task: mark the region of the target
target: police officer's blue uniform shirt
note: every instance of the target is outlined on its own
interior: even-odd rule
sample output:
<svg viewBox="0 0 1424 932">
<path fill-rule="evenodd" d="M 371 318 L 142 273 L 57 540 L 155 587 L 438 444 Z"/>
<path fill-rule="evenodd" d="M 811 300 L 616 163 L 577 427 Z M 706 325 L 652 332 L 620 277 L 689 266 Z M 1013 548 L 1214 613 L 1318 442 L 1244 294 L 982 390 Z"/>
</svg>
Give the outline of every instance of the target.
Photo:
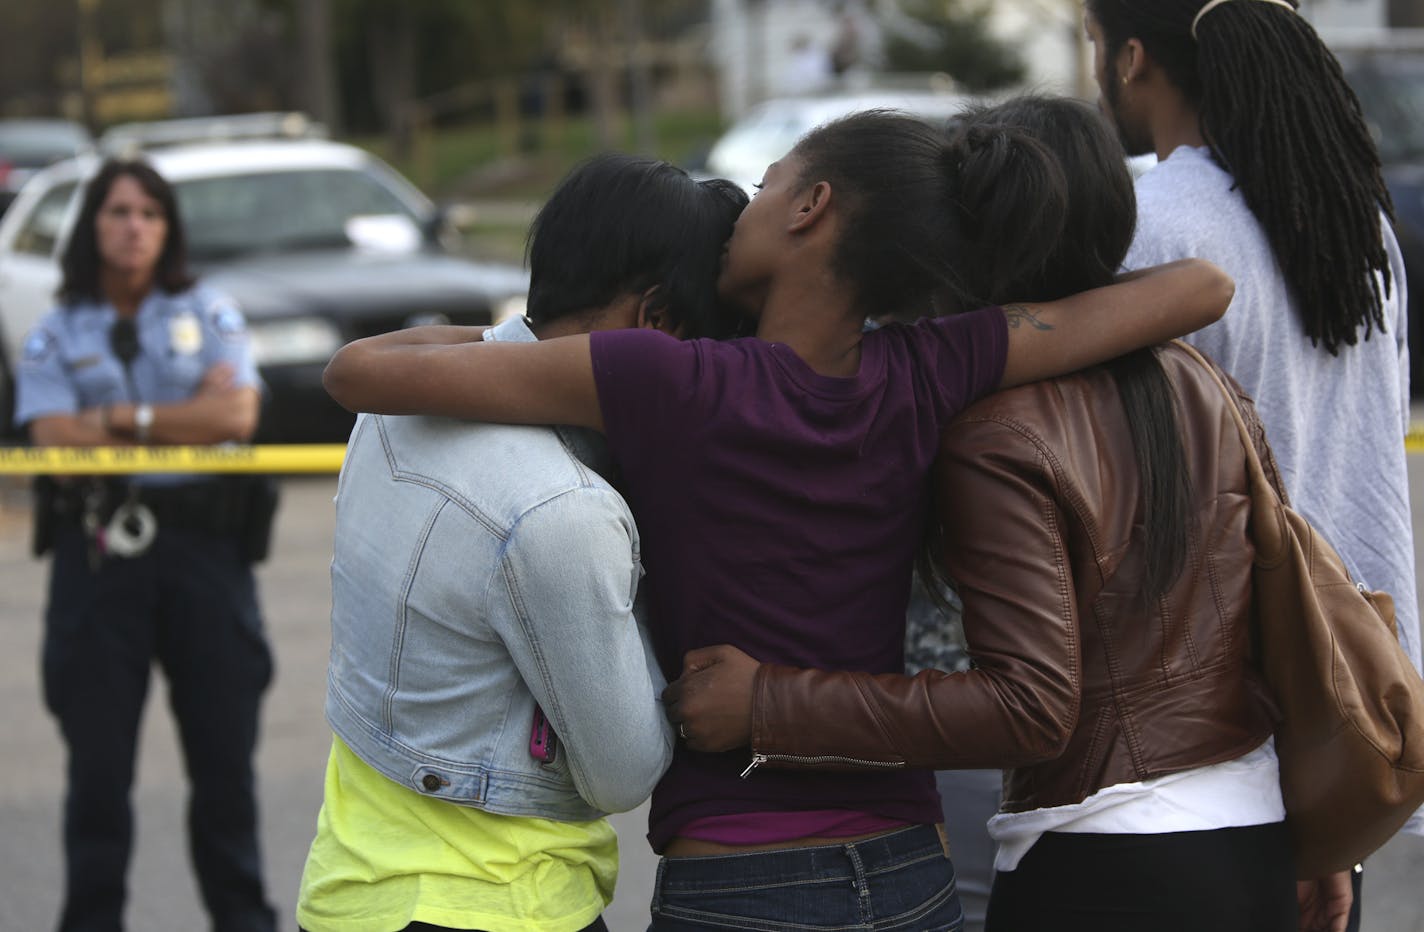
<svg viewBox="0 0 1424 932">
<path fill-rule="evenodd" d="M 131 380 L 112 348 L 110 334 L 118 315 L 111 304 L 85 301 L 55 308 L 41 318 L 24 343 L 16 381 L 15 424 L 24 424 L 43 416 L 76 414 L 89 407 L 123 402 L 161 404 L 185 401 L 194 395 L 205 373 L 218 363 L 228 363 L 234 371 L 234 385 L 260 388 L 260 379 L 252 359 L 245 320 L 233 301 L 199 284 L 186 291 L 172 295 L 155 288 L 142 303 L 134 319 L 140 350 L 131 364 Z"/>
</svg>

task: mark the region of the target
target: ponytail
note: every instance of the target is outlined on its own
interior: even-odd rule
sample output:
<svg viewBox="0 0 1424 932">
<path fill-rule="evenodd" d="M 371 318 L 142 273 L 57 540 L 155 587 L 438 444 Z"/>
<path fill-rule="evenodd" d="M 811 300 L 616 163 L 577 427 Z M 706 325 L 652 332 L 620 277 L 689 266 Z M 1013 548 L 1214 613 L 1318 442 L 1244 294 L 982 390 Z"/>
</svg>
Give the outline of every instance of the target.
<svg viewBox="0 0 1424 932">
<path fill-rule="evenodd" d="M 1345 81 L 1338 62 L 1300 15 L 1260 3 L 1235 3 L 1215 11 L 1199 25 L 1198 73 L 1202 89 L 1200 109 L 1203 134 L 1262 226 L 1298 308 L 1306 334 L 1332 354 L 1385 326 L 1383 303 L 1392 285 L 1380 214 L 1393 218 L 1393 206 L 1383 180 L 1379 158 L 1354 94 Z"/>
<path fill-rule="evenodd" d="M 951 183 L 953 206 L 961 235 L 953 261 L 960 275 L 946 298 L 957 310 L 1000 302 L 1005 284 L 1042 281 L 1048 262 L 1059 246 L 1068 214 L 1068 187 L 1058 158 L 1042 142 L 1012 126 L 971 123 L 954 132 L 944 148 L 944 159 Z M 1015 293 L 1017 300 L 1036 300 L 1038 293 Z"/>
<path fill-rule="evenodd" d="M 865 316 L 899 315 L 919 318 L 929 312 L 936 298 L 963 305 L 977 298 L 987 304 L 997 277 L 1015 275 L 1025 267 L 1042 268 L 1061 234 L 1066 216 L 1067 193 L 1063 175 L 1052 152 L 1026 134 L 1003 127 L 989 127 L 946 140 L 943 129 L 889 111 L 865 111 L 827 124 L 809 133 L 795 147 L 803 185 L 826 179 L 840 199 L 848 233 L 840 238 L 833 260 L 834 271 L 854 290 Z"/>
</svg>

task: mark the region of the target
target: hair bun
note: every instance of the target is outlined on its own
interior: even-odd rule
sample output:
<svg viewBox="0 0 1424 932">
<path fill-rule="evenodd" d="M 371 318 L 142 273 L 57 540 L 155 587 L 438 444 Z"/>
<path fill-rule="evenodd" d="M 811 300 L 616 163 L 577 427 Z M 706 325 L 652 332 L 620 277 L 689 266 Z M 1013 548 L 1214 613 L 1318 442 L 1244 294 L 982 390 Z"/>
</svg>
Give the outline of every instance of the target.
<svg viewBox="0 0 1424 932">
<path fill-rule="evenodd" d="M 979 124 L 968 127 L 963 134 L 965 145 L 971 151 L 977 151 L 991 147 L 1008 140 L 1008 132 L 1004 127 L 996 125 Z"/>
<path fill-rule="evenodd" d="M 982 171 L 994 171 L 1002 168 L 1005 161 L 1012 157 L 1015 151 L 1025 146 L 1034 148 L 1036 141 L 1017 128 L 1001 124 L 975 123 L 960 126 L 952 131 L 944 146 L 943 159 L 947 167 L 956 174 L 963 175 L 972 165 Z"/>
</svg>

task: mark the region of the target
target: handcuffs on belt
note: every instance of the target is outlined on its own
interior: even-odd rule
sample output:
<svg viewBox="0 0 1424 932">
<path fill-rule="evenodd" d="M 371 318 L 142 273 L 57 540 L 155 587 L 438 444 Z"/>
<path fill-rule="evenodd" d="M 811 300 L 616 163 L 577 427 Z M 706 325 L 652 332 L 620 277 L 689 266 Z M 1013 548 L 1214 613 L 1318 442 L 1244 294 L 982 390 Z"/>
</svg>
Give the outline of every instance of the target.
<svg viewBox="0 0 1424 932">
<path fill-rule="evenodd" d="M 158 522 L 152 510 L 138 499 L 137 487 L 130 485 L 125 501 L 116 508 L 106 524 L 100 525 L 100 511 L 103 505 L 102 487 L 96 486 L 84 495 L 82 526 L 89 545 L 89 562 L 92 570 L 97 570 L 104 557 L 110 555 L 122 558 L 133 558 L 141 555 L 147 551 L 156 537 Z"/>
</svg>

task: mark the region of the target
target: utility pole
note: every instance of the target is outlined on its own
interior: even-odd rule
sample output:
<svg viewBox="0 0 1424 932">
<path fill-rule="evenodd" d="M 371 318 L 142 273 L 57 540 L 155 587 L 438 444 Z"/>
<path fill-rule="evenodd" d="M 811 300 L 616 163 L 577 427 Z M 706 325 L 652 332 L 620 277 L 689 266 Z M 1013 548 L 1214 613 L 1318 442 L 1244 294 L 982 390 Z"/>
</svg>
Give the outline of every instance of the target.
<svg viewBox="0 0 1424 932">
<path fill-rule="evenodd" d="M 619 145 L 617 124 L 617 83 L 612 45 L 616 34 L 610 8 L 599 2 L 589 13 L 588 32 L 590 39 L 588 69 L 596 139 L 600 149 L 613 149 Z"/>
<path fill-rule="evenodd" d="M 655 130 L 653 122 L 651 81 L 642 27 L 642 13 L 640 0 L 620 0 L 620 9 L 626 46 L 628 50 L 627 60 L 630 71 L 630 106 L 633 124 L 636 150 L 643 155 L 651 156 L 655 154 L 656 145 Z"/>
<path fill-rule="evenodd" d="M 767 27 L 769 17 L 768 0 L 746 0 L 750 7 L 746 20 L 748 68 L 750 92 L 749 100 L 753 103 L 761 102 L 772 96 L 771 87 L 772 82 L 769 50 L 770 44 Z"/>
<path fill-rule="evenodd" d="M 304 107 L 314 119 L 326 125 L 333 134 L 338 133 L 341 116 L 334 72 L 335 68 L 331 29 L 330 0 L 300 0 L 299 13 L 299 26 Z"/>
<path fill-rule="evenodd" d="M 97 103 L 98 92 L 103 80 L 103 50 L 97 30 L 96 16 L 98 0 L 78 0 L 77 33 L 80 93 L 83 123 L 92 131 L 98 130 Z"/>
</svg>

